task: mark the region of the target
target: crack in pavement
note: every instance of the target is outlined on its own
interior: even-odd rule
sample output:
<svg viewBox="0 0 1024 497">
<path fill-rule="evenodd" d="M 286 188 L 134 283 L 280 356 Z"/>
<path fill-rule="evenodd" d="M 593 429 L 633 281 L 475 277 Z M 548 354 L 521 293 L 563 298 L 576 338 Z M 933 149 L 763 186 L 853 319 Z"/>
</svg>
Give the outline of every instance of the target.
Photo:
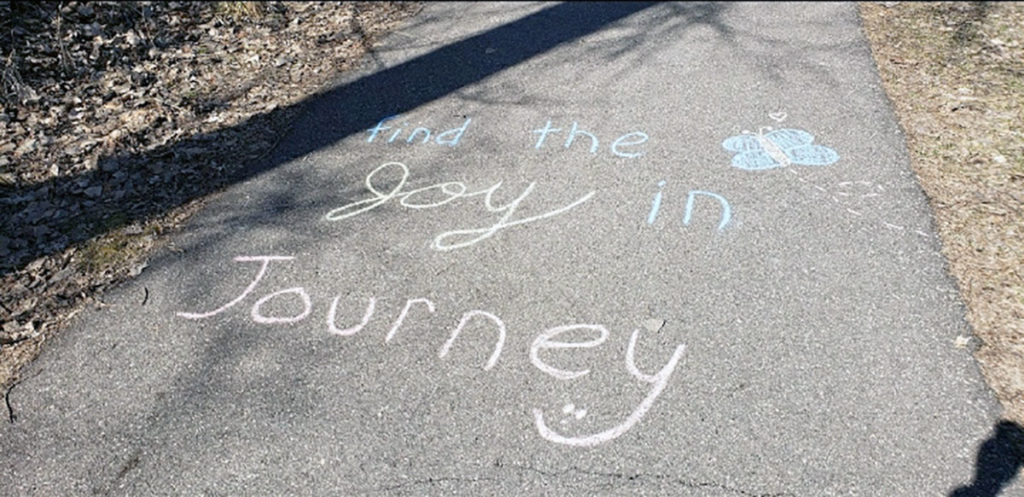
<svg viewBox="0 0 1024 497">
<path fill-rule="evenodd" d="M 441 483 L 454 482 L 459 482 L 474 483 L 482 481 L 498 481 L 494 478 L 477 478 L 455 477 L 437 477 L 435 478 L 418 479 L 399 484 L 384 486 L 372 489 L 371 492 L 377 493 L 382 492 L 386 493 L 407 487 L 424 486 L 433 486 Z"/>
<path fill-rule="evenodd" d="M 712 489 L 725 492 L 744 497 L 791 497 L 795 494 L 783 492 L 759 493 L 729 486 L 722 483 L 686 480 L 668 475 L 635 473 L 631 474 L 608 472 L 590 471 L 573 466 L 561 471 L 546 471 L 528 465 L 508 464 L 503 464 L 499 461 L 494 466 L 522 473 L 534 473 L 551 478 L 564 478 L 572 474 L 609 479 L 621 484 L 646 480 L 660 481 L 689 489 Z M 501 481 L 497 478 L 491 477 L 470 478 L 460 477 L 438 477 L 414 480 L 399 484 L 377 487 L 370 491 L 374 493 L 385 493 L 408 487 L 439 484 L 449 482 L 461 482 L 474 483 L 484 481 Z"/>
<path fill-rule="evenodd" d="M 636 482 L 644 480 L 652 480 L 665 482 L 690 489 L 713 489 L 720 490 L 745 497 L 785 497 L 794 495 L 786 493 L 775 493 L 761 494 L 748 491 L 713 482 L 696 482 L 679 479 L 667 474 L 647 474 L 641 473 L 627 474 L 619 472 L 611 472 L 593 471 L 572 466 L 562 471 L 545 471 L 531 466 L 513 465 L 511 467 L 535 472 L 557 478 L 561 478 L 570 472 L 589 475 L 592 477 L 596 477 L 629 482 Z"/>
<path fill-rule="evenodd" d="M 515 465 L 509 465 L 508 467 L 523 471 L 533 472 L 546 476 L 561 478 L 567 476 L 570 472 L 583 475 L 629 481 L 652 480 L 664 481 L 690 489 L 702 489 L 711 488 L 728 492 L 745 497 L 788 497 L 794 495 L 786 492 L 770 493 L 756 493 L 714 482 L 701 482 L 686 480 L 668 475 L 656 474 L 644 474 L 640 473 L 628 474 L 585 470 L 574 466 L 561 471 L 544 471 L 531 466 Z"/>
</svg>

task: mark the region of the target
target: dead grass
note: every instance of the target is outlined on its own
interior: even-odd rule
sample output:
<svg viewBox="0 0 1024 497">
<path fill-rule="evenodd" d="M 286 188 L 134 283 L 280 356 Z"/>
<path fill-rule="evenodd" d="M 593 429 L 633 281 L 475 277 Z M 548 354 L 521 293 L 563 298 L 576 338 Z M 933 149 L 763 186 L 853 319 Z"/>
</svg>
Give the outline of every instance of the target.
<svg viewBox="0 0 1024 497">
<path fill-rule="evenodd" d="M 158 230 L 156 224 L 145 227 L 145 229 L 134 226 L 119 230 L 109 232 L 105 235 L 89 240 L 76 255 L 76 264 L 80 271 L 87 273 L 102 273 L 124 267 L 129 265 L 145 255 L 152 246 Z"/>
<path fill-rule="evenodd" d="M 1006 409 L 1006 417 L 1024 423 L 1024 124 L 1024 3 L 941 3 L 889 2 L 860 4 L 862 18 L 883 82 L 905 131 L 913 167 L 930 199 L 945 254 L 968 309 L 968 320 L 981 344 L 976 354 L 988 382 Z"/>
<path fill-rule="evenodd" d="M 235 21 L 258 19 L 266 13 L 269 7 L 268 3 L 257 1 L 219 1 L 215 3 L 215 10 L 218 15 L 225 16 Z"/>
</svg>

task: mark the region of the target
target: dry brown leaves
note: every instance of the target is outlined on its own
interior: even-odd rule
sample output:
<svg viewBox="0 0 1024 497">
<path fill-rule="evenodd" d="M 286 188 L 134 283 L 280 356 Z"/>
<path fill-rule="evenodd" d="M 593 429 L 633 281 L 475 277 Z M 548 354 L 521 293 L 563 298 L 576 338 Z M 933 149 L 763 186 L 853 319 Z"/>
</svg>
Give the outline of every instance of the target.
<svg viewBox="0 0 1024 497">
<path fill-rule="evenodd" d="M 291 105 L 316 92 L 359 59 L 378 37 L 419 8 L 415 3 L 373 2 L 318 3 L 314 2 L 5 2 L 0 2 L 0 254 L 0 386 L 10 386 L 20 365 L 34 356 L 45 337 L 109 285 L 134 276 L 145 267 L 145 255 L 235 171 L 267 153 L 297 110 Z"/>
<path fill-rule="evenodd" d="M 968 308 L 968 320 L 982 343 L 976 354 L 987 379 L 1006 408 L 1008 417 L 1024 424 L 1024 126 L 1024 3 L 939 3 L 887 2 L 861 4 L 861 13 L 883 81 L 905 131 L 915 171 L 931 201 L 944 251 Z"/>
</svg>

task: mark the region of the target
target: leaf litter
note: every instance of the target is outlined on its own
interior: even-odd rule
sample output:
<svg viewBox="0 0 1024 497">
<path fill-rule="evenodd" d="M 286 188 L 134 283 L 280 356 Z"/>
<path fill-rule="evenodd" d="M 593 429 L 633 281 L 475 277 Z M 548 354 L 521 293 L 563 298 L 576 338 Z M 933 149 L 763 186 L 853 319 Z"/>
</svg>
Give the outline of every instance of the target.
<svg viewBox="0 0 1024 497">
<path fill-rule="evenodd" d="M 294 104 L 326 87 L 372 48 L 377 39 L 421 8 L 417 2 L 21 2 L 1 1 L 0 6 L 0 360 L 0 386 L 7 388 L 16 382 L 19 369 L 37 355 L 43 342 L 90 302 L 98 303 L 104 289 L 142 273 L 147 256 L 200 207 L 206 195 L 227 184 L 232 174 L 269 152 L 297 112 Z"/>
</svg>

